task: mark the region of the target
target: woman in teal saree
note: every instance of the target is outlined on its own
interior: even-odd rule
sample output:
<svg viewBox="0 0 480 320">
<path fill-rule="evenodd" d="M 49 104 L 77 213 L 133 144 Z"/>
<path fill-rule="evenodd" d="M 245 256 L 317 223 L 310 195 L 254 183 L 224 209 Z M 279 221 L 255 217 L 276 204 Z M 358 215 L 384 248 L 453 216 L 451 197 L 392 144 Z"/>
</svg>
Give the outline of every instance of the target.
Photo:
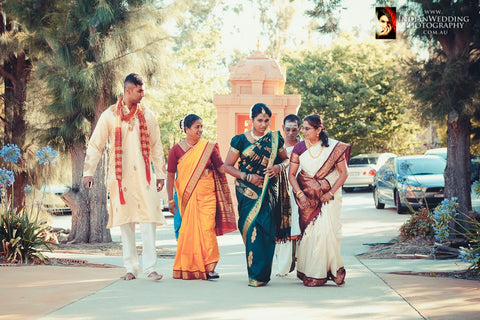
<svg viewBox="0 0 480 320">
<path fill-rule="evenodd" d="M 290 234 L 291 211 L 286 171 L 289 161 L 284 146 L 284 141 L 279 131 L 267 131 L 272 113 L 270 109 L 263 103 L 257 103 L 251 108 L 252 130 L 236 136 L 232 138 L 230 149 L 224 164 L 225 171 L 236 178 L 236 193 L 238 204 L 239 219 L 238 224 L 246 249 L 246 256 L 249 281 L 249 285 L 256 287 L 266 285 L 270 280 L 272 264 L 276 241 L 286 240 Z M 238 169 L 234 166 L 238 159 Z"/>
</svg>

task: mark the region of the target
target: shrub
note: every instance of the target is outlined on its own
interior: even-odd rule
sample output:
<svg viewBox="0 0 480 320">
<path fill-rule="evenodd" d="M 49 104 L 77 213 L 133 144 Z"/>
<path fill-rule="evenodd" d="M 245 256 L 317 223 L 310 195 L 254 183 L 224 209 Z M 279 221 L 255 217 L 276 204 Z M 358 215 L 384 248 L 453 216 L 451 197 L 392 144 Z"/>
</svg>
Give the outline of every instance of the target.
<svg viewBox="0 0 480 320">
<path fill-rule="evenodd" d="M 451 227 L 452 224 L 464 230 L 459 234 L 468 241 L 467 247 L 460 247 L 460 253 L 458 258 L 463 260 L 463 261 L 471 264 L 468 269 L 469 273 L 475 276 L 480 276 L 480 223 L 478 213 L 477 216 L 473 215 L 472 216 L 458 211 L 458 205 L 456 197 L 451 199 L 452 200 L 445 199 L 440 205 L 435 208 L 435 213 L 434 217 L 435 223 L 435 237 L 440 241 L 447 241 L 449 236 Z M 474 192 L 478 194 L 478 190 L 474 188 Z M 478 189 L 479 184 L 475 185 Z"/>
<path fill-rule="evenodd" d="M 451 200 L 445 199 L 434 209 L 434 218 L 435 224 L 434 228 L 436 241 L 437 240 L 441 242 L 445 242 L 448 241 L 450 233 L 450 222 L 458 213 L 458 207 L 457 198 L 452 198 Z"/>
<path fill-rule="evenodd" d="M 411 239 L 417 237 L 426 237 L 430 236 L 434 234 L 434 221 L 431 212 L 427 208 L 423 207 L 417 211 L 413 213 L 410 217 L 400 228 L 400 236 L 406 239 Z"/>
<path fill-rule="evenodd" d="M 50 242 L 46 241 L 46 232 L 47 224 L 39 219 L 40 213 L 40 203 L 37 207 L 36 214 L 33 213 L 35 200 L 32 200 L 31 210 L 29 213 L 24 207 L 22 212 L 15 213 L 13 209 L 12 197 L 7 198 L 6 188 L 13 185 L 15 178 L 13 171 L 0 167 L 0 258 L 7 262 L 16 263 L 28 262 L 32 260 L 36 260 L 36 262 L 46 262 L 46 258 L 40 251 L 45 248 L 51 251 Z M 0 156 L 3 160 L 11 169 L 12 165 L 16 164 L 21 157 L 20 149 L 15 145 L 8 144 L 0 149 Z M 36 153 L 37 161 L 41 166 L 42 170 L 48 170 L 48 166 L 55 163 L 57 156 L 57 152 L 48 146 L 42 148 Z M 27 198 L 32 190 L 31 186 L 26 186 L 25 191 Z"/>
<path fill-rule="evenodd" d="M 465 230 L 462 235 L 467 239 L 468 243 L 468 247 L 460 247 L 460 251 L 459 258 L 466 262 L 471 264 L 468 269 L 472 274 L 477 276 L 480 275 L 480 223 L 477 217 L 468 216 L 462 213 L 458 217 L 453 220 L 459 222 L 462 227 L 461 223 L 465 223 L 468 227 L 464 228 Z"/>
<path fill-rule="evenodd" d="M 40 262 L 45 262 L 46 260 L 40 250 L 41 247 L 45 247 L 50 250 L 52 249 L 48 246 L 52 243 L 45 241 L 45 235 L 46 227 L 45 223 L 39 222 L 38 219 L 30 220 L 29 216 L 24 212 L 17 214 L 9 210 L 2 214 L 0 221 L 0 240 L 2 245 L 0 249 L 0 254 L 3 254 L 5 262 L 16 263 L 29 262 L 29 260 L 36 260 Z"/>
</svg>

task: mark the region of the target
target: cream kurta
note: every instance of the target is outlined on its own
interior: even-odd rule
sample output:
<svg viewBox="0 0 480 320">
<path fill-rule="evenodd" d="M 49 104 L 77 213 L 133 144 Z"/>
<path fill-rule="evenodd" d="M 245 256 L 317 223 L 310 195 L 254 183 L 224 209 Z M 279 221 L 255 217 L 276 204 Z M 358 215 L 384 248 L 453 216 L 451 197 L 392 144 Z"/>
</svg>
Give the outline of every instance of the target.
<svg viewBox="0 0 480 320">
<path fill-rule="evenodd" d="M 133 127 L 129 129 L 129 122 L 122 121 L 121 129 L 122 135 L 122 185 L 125 201 L 124 205 L 120 205 L 118 185 L 115 175 L 115 159 L 113 152 L 115 125 L 115 104 L 102 113 L 88 144 L 84 168 L 84 176 L 94 176 L 95 171 L 103 149 L 107 140 L 112 147 L 109 162 L 107 185 L 110 195 L 109 219 L 107 229 L 127 223 L 150 223 L 165 224 L 165 220 L 160 203 L 160 196 L 156 189 L 156 179 L 166 179 L 164 160 L 164 154 L 161 141 L 159 128 L 154 115 L 150 109 L 143 107 L 150 140 L 150 159 L 156 173 L 151 172 L 151 180 L 149 185 L 146 179 L 145 163 L 142 155 L 140 139 L 139 120 L 135 114 Z"/>
</svg>

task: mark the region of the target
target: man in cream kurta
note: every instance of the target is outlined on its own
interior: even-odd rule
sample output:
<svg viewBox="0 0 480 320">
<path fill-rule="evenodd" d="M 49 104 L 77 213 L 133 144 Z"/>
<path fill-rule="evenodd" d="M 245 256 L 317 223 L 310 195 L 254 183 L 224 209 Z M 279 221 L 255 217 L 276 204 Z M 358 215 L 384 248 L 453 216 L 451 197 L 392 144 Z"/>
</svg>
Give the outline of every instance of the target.
<svg viewBox="0 0 480 320">
<path fill-rule="evenodd" d="M 87 149 L 84 170 L 84 181 L 86 189 L 90 189 L 94 181 L 93 177 L 104 147 L 107 141 L 112 146 L 111 151 L 107 181 L 107 185 L 110 195 L 109 219 L 107 228 L 120 226 L 122 237 L 123 257 L 126 274 L 121 279 L 128 280 L 135 279 L 140 270 L 135 239 L 135 225 L 139 223 L 143 241 L 142 261 L 143 271 L 148 278 L 159 281 L 162 277 L 156 270 L 157 264 L 157 256 L 155 244 L 157 224 L 165 224 L 165 219 L 161 208 L 159 192 L 163 189 L 165 174 L 164 155 L 160 135 L 160 131 L 153 112 L 149 109 L 139 104 L 144 95 L 143 80 L 137 74 L 129 74 L 125 80 L 124 89 L 124 96 L 102 113 L 91 137 Z M 142 150 L 141 133 L 142 129 L 144 138 L 143 145 L 148 145 L 149 157 L 144 157 Z M 140 118 L 146 125 L 146 131 L 142 128 Z M 121 136 L 120 147 L 117 147 L 117 139 Z M 154 172 L 150 171 L 153 163 Z M 120 154 L 116 160 L 115 153 Z M 121 162 L 119 170 L 117 162 Z M 124 119 L 119 115 L 128 116 Z M 116 139 L 116 130 L 118 134 Z"/>
</svg>

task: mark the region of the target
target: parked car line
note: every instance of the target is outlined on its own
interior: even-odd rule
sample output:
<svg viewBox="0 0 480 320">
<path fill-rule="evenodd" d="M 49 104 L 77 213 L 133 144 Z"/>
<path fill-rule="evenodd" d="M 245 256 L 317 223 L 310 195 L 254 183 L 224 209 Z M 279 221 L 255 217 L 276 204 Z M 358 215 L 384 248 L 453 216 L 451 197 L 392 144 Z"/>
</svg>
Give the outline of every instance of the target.
<svg viewBox="0 0 480 320">
<path fill-rule="evenodd" d="M 349 176 L 345 182 L 343 187 L 344 191 L 348 192 L 352 190 L 357 187 L 366 187 L 373 188 L 373 178 L 376 171 L 390 158 L 397 156 L 392 153 L 373 153 L 371 154 L 361 154 L 353 157 L 349 160 L 348 169 Z"/>
<path fill-rule="evenodd" d="M 373 196 L 376 209 L 382 209 L 387 205 L 391 205 L 396 207 L 398 213 L 406 212 L 409 208 L 416 209 L 422 206 L 427 206 L 432 209 L 444 199 L 444 173 L 446 161 L 440 157 L 435 155 L 417 155 L 415 156 L 402 156 L 389 159 L 375 174 L 374 179 Z"/>
</svg>

